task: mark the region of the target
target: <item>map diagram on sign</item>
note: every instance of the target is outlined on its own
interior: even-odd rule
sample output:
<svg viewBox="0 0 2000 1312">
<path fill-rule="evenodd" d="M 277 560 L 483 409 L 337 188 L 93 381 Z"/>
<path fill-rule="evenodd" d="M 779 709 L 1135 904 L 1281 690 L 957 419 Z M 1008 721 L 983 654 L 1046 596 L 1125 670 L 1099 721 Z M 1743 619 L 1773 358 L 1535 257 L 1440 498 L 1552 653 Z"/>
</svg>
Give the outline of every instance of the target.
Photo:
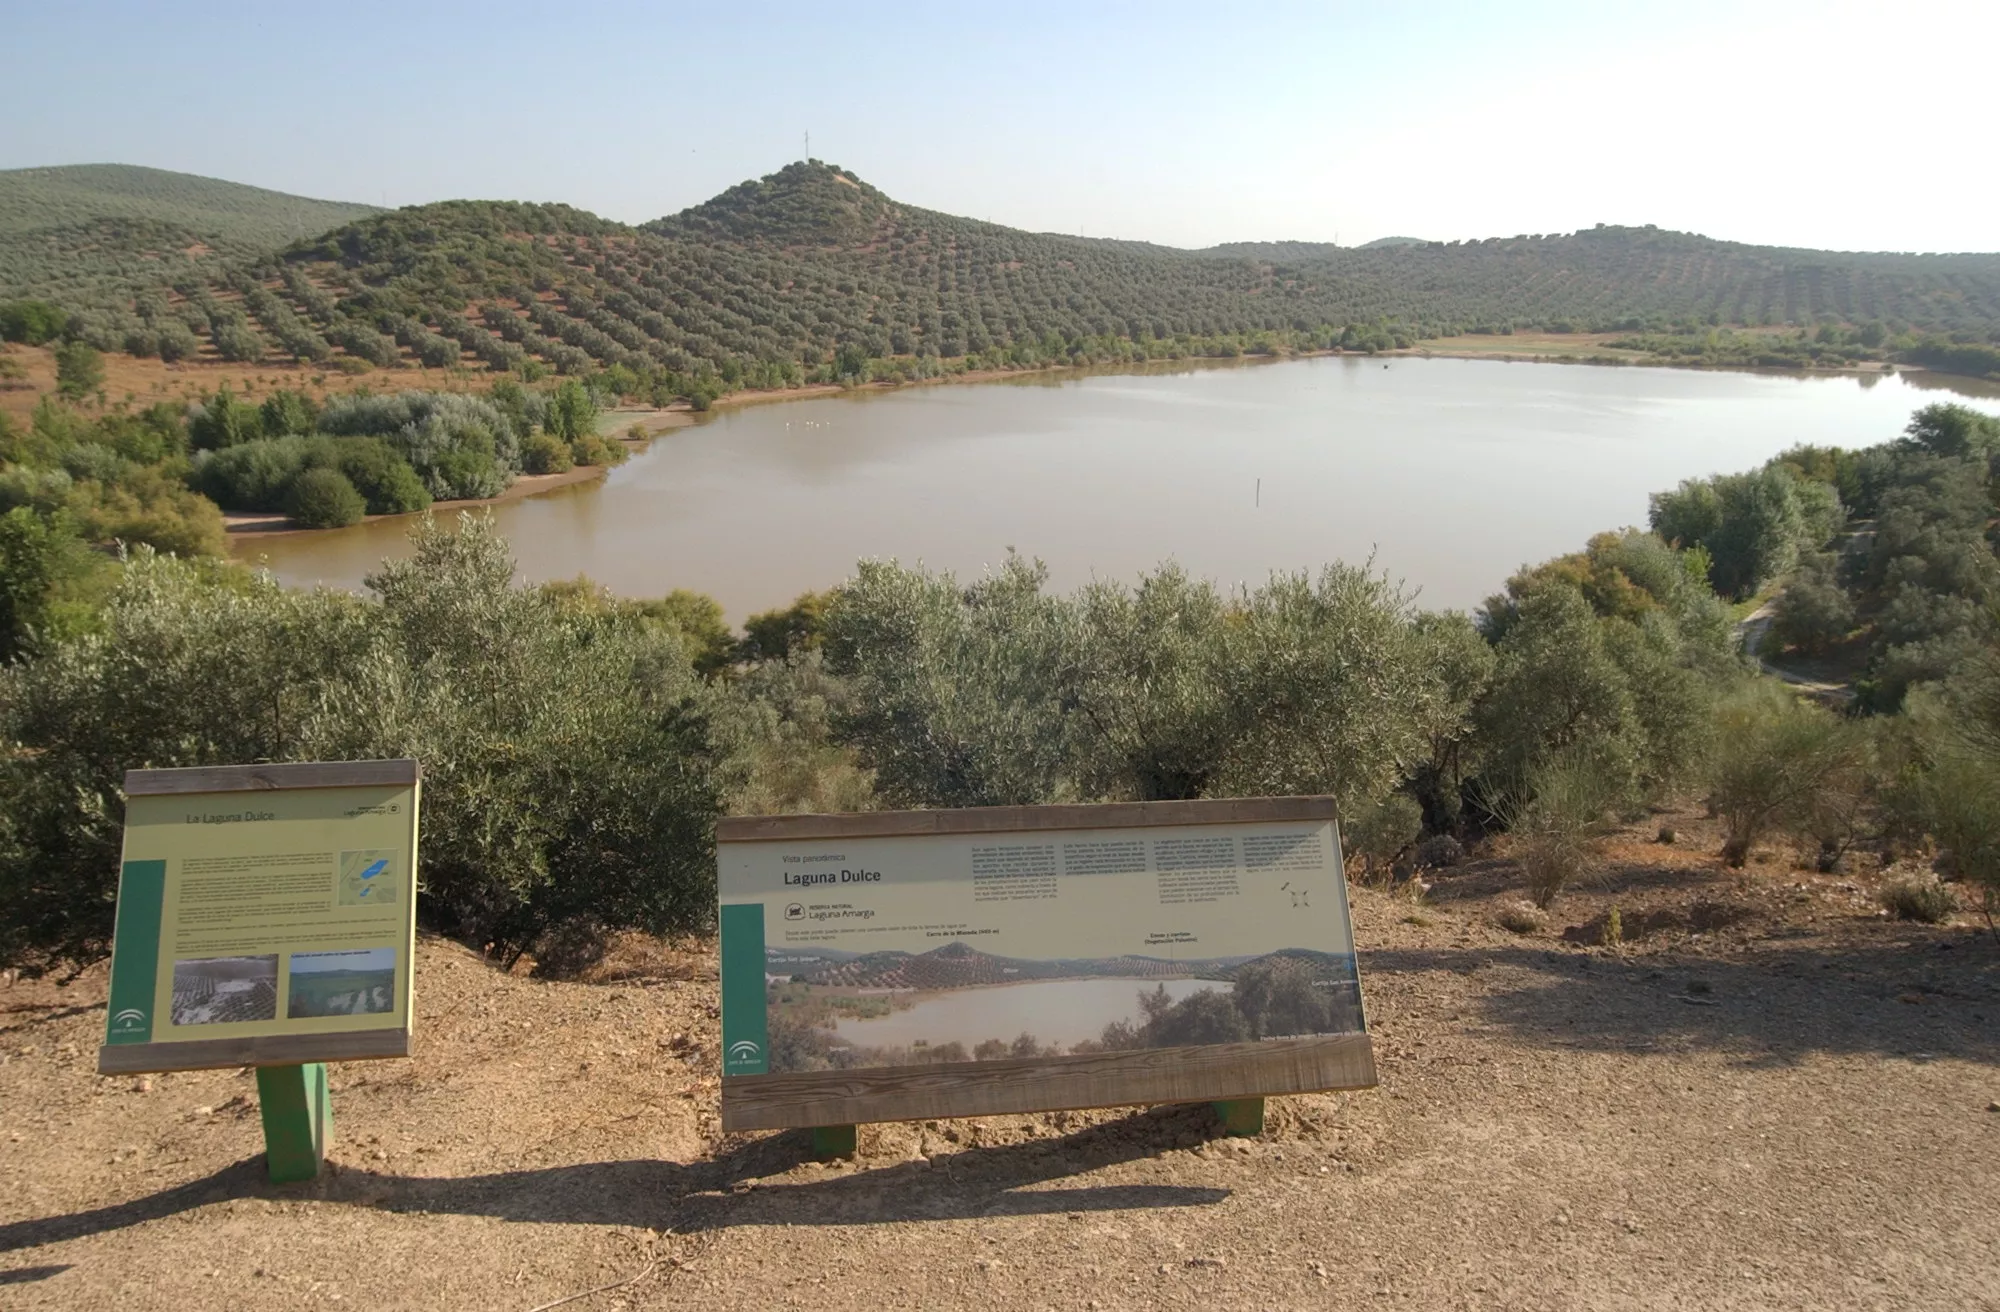
<svg viewBox="0 0 2000 1312">
<path fill-rule="evenodd" d="M 399 872 L 396 865 L 396 853 L 388 850 L 360 850 L 341 852 L 339 862 L 339 904 L 343 906 L 394 905 L 399 899 Z"/>
</svg>

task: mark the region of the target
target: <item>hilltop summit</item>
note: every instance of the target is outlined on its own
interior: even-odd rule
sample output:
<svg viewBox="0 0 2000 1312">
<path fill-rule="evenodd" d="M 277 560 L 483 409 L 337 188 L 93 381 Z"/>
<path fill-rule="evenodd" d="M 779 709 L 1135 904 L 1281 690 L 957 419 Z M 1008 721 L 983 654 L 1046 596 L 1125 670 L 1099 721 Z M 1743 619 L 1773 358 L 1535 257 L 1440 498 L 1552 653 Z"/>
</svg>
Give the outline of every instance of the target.
<svg viewBox="0 0 2000 1312">
<path fill-rule="evenodd" d="M 900 209 L 884 194 L 838 166 L 810 159 L 793 163 L 761 179 L 743 182 L 706 202 L 641 227 L 659 235 L 795 245 L 846 246 L 866 244 L 891 226 Z"/>
</svg>

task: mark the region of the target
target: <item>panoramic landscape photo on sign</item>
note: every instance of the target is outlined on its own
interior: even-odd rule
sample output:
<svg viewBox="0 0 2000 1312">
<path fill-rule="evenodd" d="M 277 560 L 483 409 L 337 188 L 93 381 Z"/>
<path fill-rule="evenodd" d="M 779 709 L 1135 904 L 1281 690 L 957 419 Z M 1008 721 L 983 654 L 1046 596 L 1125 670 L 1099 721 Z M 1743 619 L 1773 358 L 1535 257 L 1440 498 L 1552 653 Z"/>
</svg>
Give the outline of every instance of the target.
<svg viewBox="0 0 2000 1312">
<path fill-rule="evenodd" d="M 1296 821 L 726 842 L 720 845 L 726 1076 L 778 1075 L 1016 1059 L 1050 1059 L 1365 1032 L 1336 828 L 1329 819 Z"/>
<path fill-rule="evenodd" d="M 99 1066 L 107 1072 L 408 1055 L 419 778 L 415 761 L 388 761 L 131 771 L 127 777 L 127 815 L 113 952 L 110 1014 Z"/>
</svg>

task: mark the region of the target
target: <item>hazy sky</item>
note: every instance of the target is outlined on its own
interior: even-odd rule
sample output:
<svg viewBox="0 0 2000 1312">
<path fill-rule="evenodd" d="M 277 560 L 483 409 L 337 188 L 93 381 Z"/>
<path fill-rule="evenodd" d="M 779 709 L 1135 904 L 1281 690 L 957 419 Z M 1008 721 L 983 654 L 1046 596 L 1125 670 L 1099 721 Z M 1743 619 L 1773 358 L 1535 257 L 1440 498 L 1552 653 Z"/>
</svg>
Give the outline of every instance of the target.
<svg viewBox="0 0 2000 1312">
<path fill-rule="evenodd" d="M 1388 234 L 1457 238 L 1648 222 L 1736 240 L 1845 249 L 2000 250 L 2000 193 L 1988 151 L 2000 4 L 1771 2 L 1395 4 L 1017 4 L 965 6 L 570 4 L 36 4 L 5 0 L 8 75 L 0 81 L 0 167 L 115 161 L 182 170 L 322 197 L 401 205 L 459 196 L 564 201 L 628 222 L 672 212 L 804 155 L 806 146 L 907 202 L 1027 228 L 1195 245 L 1246 238 L 1363 241 Z"/>
</svg>

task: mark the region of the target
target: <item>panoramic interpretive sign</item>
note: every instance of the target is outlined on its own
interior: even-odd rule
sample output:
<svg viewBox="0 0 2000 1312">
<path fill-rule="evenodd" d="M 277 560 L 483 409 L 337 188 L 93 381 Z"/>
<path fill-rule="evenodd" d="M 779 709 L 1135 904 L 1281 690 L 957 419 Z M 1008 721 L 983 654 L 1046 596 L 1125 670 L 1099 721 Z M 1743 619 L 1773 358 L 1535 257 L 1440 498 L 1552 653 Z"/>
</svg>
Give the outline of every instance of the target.
<svg viewBox="0 0 2000 1312">
<path fill-rule="evenodd" d="M 419 777 L 417 762 L 400 760 L 128 771 L 127 812 L 113 951 L 107 1032 L 98 1067 L 105 1074 L 408 1056 L 410 1047 Z"/>
<path fill-rule="evenodd" d="M 1240 1099 L 1374 1084 L 1332 800 L 1281 798 L 723 819 L 717 829 L 723 1000 L 723 1127 L 778 1128 L 1147 1103 Z"/>
</svg>

